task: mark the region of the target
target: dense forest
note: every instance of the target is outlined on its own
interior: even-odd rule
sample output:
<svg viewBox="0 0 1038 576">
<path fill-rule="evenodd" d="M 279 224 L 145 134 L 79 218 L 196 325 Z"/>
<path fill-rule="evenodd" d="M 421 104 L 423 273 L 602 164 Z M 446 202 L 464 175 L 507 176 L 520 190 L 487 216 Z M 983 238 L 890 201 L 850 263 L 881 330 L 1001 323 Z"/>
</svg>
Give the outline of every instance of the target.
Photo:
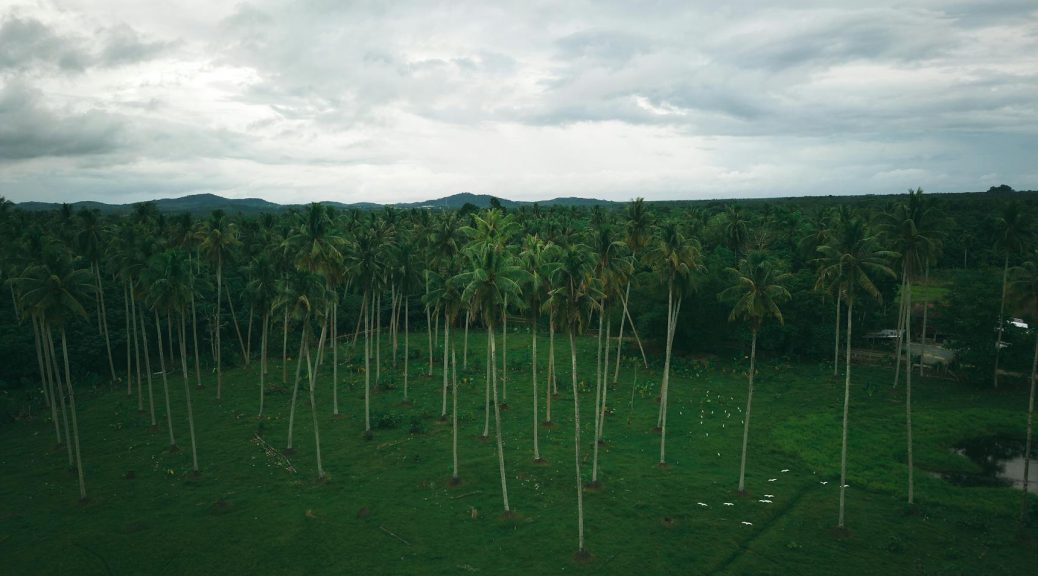
<svg viewBox="0 0 1038 576">
<path fill-rule="evenodd" d="M 534 460 L 539 462 L 538 430 L 550 422 L 559 387 L 572 392 L 579 554 L 585 554 L 583 498 L 587 487 L 596 487 L 608 402 L 624 364 L 658 376 L 657 465 L 667 467 L 669 381 L 676 358 L 743 363 L 747 382 L 738 491 L 744 493 L 756 365 L 763 358 L 826 366 L 843 390 L 843 441 L 837 526 L 842 529 L 850 394 L 873 394 L 873 385 L 854 386 L 857 365 L 890 366 L 891 386 L 905 388 L 908 478 L 907 502 L 913 504 L 912 379 L 923 376 L 954 381 L 981 394 L 1008 384 L 1030 383 L 1031 407 L 1019 406 L 1021 430 L 1027 420 L 1028 454 L 1038 345 L 1038 196 L 995 187 L 987 193 L 854 196 L 733 201 L 647 202 L 640 199 L 613 206 L 464 206 L 459 209 L 342 209 L 321 204 L 259 213 L 166 213 L 146 201 L 124 215 L 64 208 L 29 212 L 0 199 L 0 275 L 8 302 L 0 310 L 0 429 L 31 418 L 44 418 L 78 478 L 80 498 L 88 499 L 90 482 L 80 461 L 77 394 L 118 388 L 174 448 L 190 446 L 193 472 L 206 473 L 205 438 L 195 438 L 194 405 L 222 400 L 224 370 L 251 369 L 257 374 L 258 415 L 272 389 L 291 395 L 286 455 L 293 455 L 293 424 L 305 414 L 313 434 L 317 477 L 325 478 L 318 415 L 363 414 L 357 434 L 375 435 L 369 396 L 388 383 L 406 404 L 419 377 L 436 385 L 438 418 L 453 428 L 453 479 L 458 482 L 458 369 L 476 365 L 483 400 L 483 436 L 496 443 L 501 508 L 511 514 L 501 423 L 509 407 L 508 390 L 531 382 L 515 383 L 509 351 L 532 371 L 533 428 L 528 427 Z M 340 399 L 340 385 L 356 373 L 363 378 L 364 402 L 360 406 Z M 594 364 L 578 373 L 578 339 L 591 342 Z M 519 352 L 507 342 L 520 327 L 530 347 Z M 593 423 L 581 423 L 581 402 L 593 402 Z M 358 349 L 364 367 L 343 364 Z M 330 402 L 319 401 L 318 386 L 332 389 Z"/>
</svg>

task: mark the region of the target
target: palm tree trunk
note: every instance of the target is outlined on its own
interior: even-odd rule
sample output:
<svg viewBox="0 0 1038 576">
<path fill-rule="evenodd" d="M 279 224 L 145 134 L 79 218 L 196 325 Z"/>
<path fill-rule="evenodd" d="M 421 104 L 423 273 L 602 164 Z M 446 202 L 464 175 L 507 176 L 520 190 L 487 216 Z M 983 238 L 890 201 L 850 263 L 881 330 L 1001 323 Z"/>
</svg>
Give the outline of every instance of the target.
<svg viewBox="0 0 1038 576">
<path fill-rule="evenodd" d="M 404 401 L 409 402 L 408 392 L 409 372 L 408 368 L 409 360 L 409 299 L 404 298 L 404 332 L 403 369 L 404 391 Z"/>
<path fill-rule="evenodd" d="M 626 290 L 626 296 L 622 304 L 623 310 L 621 314 L 621 321 L 618 333 L 617 348 L 614 373 L 612 380 L 614 384 L 618 381 L 621 353 L 623 338 L 623 331 L 625 323 L 625 317 L 627 313 L 626 297 L 629 298 L 629 293 L 631 281 L 628 279 Z"/>
<path fill-rule="evenodd" d="M 117 379 L 115 371 L 107 322 L 107 316 L 100 270 L 100 265 L 94 265 L 97 290 L 99 301 L 100 326 L 105 339 L 107 355 L 113 385 Z"/>
<path fill-rule="evenodd" d="M 904 338 L 906 317 L 910 312 L 907 302 L 906 295 L 909 289 L 909 282 L 907 274 L 907 264 L 903 269 L 901 292 L 899 300 L 897 333 L 896 344 L 896 352 L 894 388 L 896 389 L 899 383 L 901 362 L 903 354 L 904 344 Z"/>
<path fill-rule="evenodd" d="M 448 380 L 449 371 L 448 356 L 449 323 L 446 307 L 444 308 L 444 340 L 445 344 L 443 348 L 443 362 L 442 395 L 441 412 L 440 419 L 445 421 L 447 417 L 447 402 Z"/>
<path fill-rule="evenodd" d="M 919 372 L 920 376 L 923 376 L 925 367 L 924 360 L 926 349 L 927 326 L 928 314 L 928 290 L 924 291 L 923 304 L 923 320 L 921 338 L 920 356 L 919 363 Z M 928 275 L 929 277 L 929 262 L 926 263 L 924 277 L 924 281 L 929 288 Z"/>
<path fill-rule="evenodd" d="M 571 375 L 573 396 L 575 436 L 575 468 L 578 516 L 578 552 L 585 552 L 584 533 L 583 488 L 581 474 L 581 460 L 580 456 L 581 436 L 579 401 L 579 393 L 577 383 L 577 373 L 576 350 L 573 327 L 569 328 L 569 335 L 571 355 Z"/>
<path fill-rule="evenodd" d="M 392 367 L 397 368 L 397 352 L 398 348 L 397 327 L 397 299 L 396 286 L 391 284 L 391 300 L 390 323 L 390 330 L 392 342 Z"/>
<path fill-rule="evenodd" d="M 555 371 L 554 336 L 555 332 L 554 319 L 554 311 L 549 311 L 549 346 L 546 388 L 546 409 L 545 424 L 552 424 L 551 411 L 551 403 L 553 392 L 553 385 L 555 382 Z"/>
<path fill-rule="evenodd" d="M 994 387 L 998 388 L 998 378 L 1000 354 L 1002 346 L 1002 339 L 1005 321 L 1004 320 L 1004 312 L 1006 296 L 1008 272 L 1008 263 L 1009 255 L 1007 250 L 1004 262 L 1003 276 L 1001 297 L 1000 310 L 998 318 L 998 325 L 996 346 L 994 370 Z"/>
<path fill-rule="evenodd" d="M 681 298 L 679 297 L 673 307 L 672 311 L 668 317 L 668 330 L 665 357 L 664 373 L 662 383 L 660 421 L 661 442 L 660 457 L 659 465 L 665 465 L 665 446 L 667 411 L 667 407 L 669 392 L 669 371 L 673 340 L 675 332 L 675 326 L 681 303 Z M 669 290 L 669 302 L 672 298 L 672 286 Z"/>
<path fill-rule="evenodd" d="M 492 362 L 490 353 L 491 349 L 490 341 L 491 339 L 491 329 L 487 326 L 486 362 L 485 385 L 485 405 L 484 409 L 485 415 L 485 421 L 482 436 L 485 440 L 489 435 L 489 428 L 490 412 L 491 408 L 490 403 L 491 364 Z"/>
<path fill-rule="evenodd" d="M 322 464 L 320 448 L 320 440 L 315 397 L 315 393 L 318 365 L 311 366 L 310 350 L 307 347 L 306 352 L 309 386 L 309 396 L 312 415 L 315 443 L 316 461 L 319 479 L 325 479 L 325 474 Z M 322 328 L 319 339 L 317 349 L 321 350 L 324 345 L 328 322 L 327 317 L 322 324 Z"/>
<path fill-rule="evenodd" d="M 493 394 L 493 405 L 495 420 L 495 431 L 504 511 L 506 514 L 510 512 L 505 465 L 503 450 L 503 444 L 501 426 L 500 409 L 497 390 L 496 357 L 495 340 L 492 322 L 488 322 L 488 332 L 490 336 L 490 354 L 491 374 Z"/>
<path fill-rule="evenodd" d="M 914 504 L 913 454 L 912 425 L 911 396 L 912 391 L 911 342 L 911 316 L 909 312 L 906 318 L 906 332 L 909 336 L 906 342 L 906 422 L 907 456 L 908 476 L 908 505 Z M 909 279 L 908 284 L 908 291 L 906 295 L 906 310 L 911 312 L 911 286 Z"/>
<path fill-rule="evenodd" d="M 250 365 L 250 360 L 242 334 L 229 289 L 229 286 L 225 286 L 225 293 L 227 300 L 236 334 L 239 341 L 243 360 L 246 367 Z"/>
<path fill-rule="evenodd" d="M 83 467 L 82 462 L 74 391 L 72 387 L 69 366 L 65 328 L 61 328 L 61 336 L 65 375 L 65 381 L 68 393 L 69 400 L 75 451 L 76 466 L 80 491 L 80 500 L 83 501 L 87 499 L 85 484 Z"/>
<path fill-rule="evenodd" d="M 155 409 L 153 389 L 152 370 L 150 363 L 150 353 L 147 335 L 147 327 L 144 314 L 143 305 L 139 315 L 142 343 L 148 386 L 148 398 L 151 426 L 153 429 L 157 428 L 157 421 L 155 413 Z"/>
<path fill-rule="evenodd" d="M 539 450 L 539 421 L 538 398 L 537 373 L 537 320 L 535 316 L 531 322 L 532 338 L 532 358 L 531 369 L 532 373 L 533 423 L 533 439 L 534 461 L 538 462 L 542 461 Z"/>
<path fill-rule="evenodd" d="M 428 365 L 428 376 L 432 378 L 433 370 L 433 338 L 432 315 L 430 307 L 427 302 L 425 308 L 427 319 Z M 428 300 L 429 290 L 429 270 L 426 271 L 425 288 L 426 299 Z"/>
<path fill-rule="evenodd" d="M 332 302 L 331 338 L 333 355 L 333 415 L 339 416 L 339 407 L 337 389 L 338 391 L 338 366 L 337 353 L 338 349 L 337 328 L 337 302 Z"/>
<path fill-rule="evenodd" d="M 173 339 L 173 328 L 171 323 L 169 322 L 168 313 L 167 314 L 167 331 L 169 359 L 171 370 L 174 365 L 175 361 Z"/>
<path fill-rule="evenodd" d="M 381 347 L 380 328 L 381 330 L 381 292 L 379 292 L 376 299 L 375 322 L 375 388 L 378 389 L 380 382 L 381 357 L 380 353 Z"/>
<path fill-rule="evenodd" d="M 40 336 L 40 330 L 36 314 L 30 314 L 33 327 L 35 349 L 37 358 L 38 366 L 40 372 L 42 389 L 48 406 L 51 410 L 52 420 L 54 425 L 56 437 L 56 445 L 60 446 L 62 442 L 62 437 L 53 390 L 50 384 L 44 364 L 43 355 L 42 342 Z"/>
<path fill-rule="evenodd" d="M 216 360 L 217 386 L 216 396 L 217 400 L 221 400 L 222 392 L 222 367 L 220 317 L 222 285 L 222 257 L 218 257 L 217 274 L 217 285 L 215 309 L 215 325 L 214 329 L 215 335 L 215 342 L 214 355 Z"/>
<path fill-rule="evenodd" d="M 643 345 L 637 332 L 635 324 L 631 318 L 628 306 L 628 302 L 630 286 L 630 282 L 628 282 L 627 295 L 622 297 L 623 310 L 623 314 L 622 318 L 626 318 L 631 328 L 633 334 L 639 347 L 639 349 L 643 358 L 643 364 L 648 369 L 647 358 Z M 619 359 L 619 346 L 618 348 L 618 361 Z"/>
<path fill-rule="evenodd" d="M 249 310 L 247 328 L 246 332 L 245 353 L 246 358 L 251 359 L 251 342 L 254 314 L 254 306 L 250 304 Z"/>
<path fill-rule="evenodd" d="M 752 406 L 754 378 L 755 374 L 755 362 L 757 335 L 757 329 L 755 326 L 752 331 L 751 350 L 751 358 L 750 369 L 748 375 L 748 391 L 745 416 L 744 419 L 744 430 L 742 442 L 742 447 L 738 488 L 739 494 L 745 494 L 745 474 L 747 454 L 749 429 Z"/>
<path fill-rule="evenodd" d="M 603 380 L 603 394 L 601 407 L 602 415 L 599 419 L 598 441 L 602 441 L 604 434 L 604 425 L 603 420 L 606 407 L 606 403 L 609 385 L 607 380 L 608 376 L 610 361 L 610 347 L 609 343 L 611 336 L 611 322 L 607 314 L 606 321 L 606 332 L 603 343 L 604 352 L 602 382 Z"/>
<path fill-rule="evenodd" d="M 192 315 L 192 326 L 193 352 L 195 365 L 196 385 L 197 388 L 202 388 L 200 366 L 199 350 L 197 332 L 197 318 L 194 295 L 194 291 L 192 289 L 190 299 Z M 184 327 L 183 322 L 182 324 L 182 330 Z M 197 464 L 195 470 L 197 473 Z"/>
<path fill-rule="evenodd" d="M 126 339 L 127 383 L 127 396 L 132 396 L 132 385 L 133 381 L 132 374 L 131 334 L 131 322 L 129 288 L 129 281 L 124 281 L 124 312 L 126 323 Z"/>
<path fill-rule="evenodd" d="M 289 311 L 287 303 L 284 306 L 283 331 L 283 344 L 282 367 L 282 385 L 287 385 L 287 347 L 288 337 L 289 315 Z"/>
<path fill-rule="evenodd" d="M 502 327 L 502 369 L 501 373 L 502 389 L 502 394 L 503 402 L 507 405 L 507 318 L 508 296 L 506 293 L 504 300 L 504 305 L 502 309 L 502 318 L 503 322 Z"/>
<path fill-rule="evenodd" d="M 1036 386 L 1036 380 L 1038 380 L 1038 338 L 1036 338 L 1035 352 L 1033 357 L 1030 384 L 1027 424 L 1024 458 L 1024 466 L 1021 505 L 1020 518 L 1020 522 L 1023 523 L 1026 516 L 1029 480 L 1029 470 L 1031 458 L 1035 396 Z"/>
<path fill-rule="evenodd" d="M 306 344 L 306 320 L 304 319 L 301 326 L 301 332 L 299 350 L 298 356 L 290 408 L 288 435 L 286 450 L 291 452 L 293 449 L 294 416 L 297 402 L 297 396 L 301 374 L 301 370 Z"/>
<path fill-rule="evenodd" d="M 176 445 L 172 421 L 171 408 L 167 376 L 166 372 L 162 338 L 162 329 L 159 315 L 157 310 L 154 310 L 155 324 L 157 335 L 157 346 L 159 354 L 160 368 L 162 374 L 163 386 L 169 437 L 171 450 L 175 449 Z"/>
<path fill-rule="evenodd" d="M 127 320 L 132 325 L 133 341 L 137 381 L 138 413 L 144 413 L 140 350 L 138 341 L 137 316 L 135 290 L 132 281 L 129 282 L 130 307 L 131 316 Z"/>
<path fill-rule="evenodd" d="M 600 411 L 602 391 L 602 383 L 603 379 L 601 359 L 602 361 L 602 334 L 604 311 L 604 298 L 599 301 L 598 327 L 596 357 L 596 393 L 594 409 L 594 419 L 592 470 L 591 484 L 597 484 L 598 458 L 598 442 L 601 411 Z"/>
<path fill-rule="evenodd" d="M 64 430 L 64 435 L 68 458 L 69 469 L 73 468 L 75 464 L 69 418 L 65 400 L 65 392 L 61 390 L 61 383 L 62 381 L 56 357 L 56 353 L 53 342 L 53 337 L 50 328 L 42 318 L 40 321 L 45 331 L 46 347 L 51 374 L 52 386 L 53 386 L 52 393 L 58 396 L 60 409 Z"/>
<path fill-rule="evenodd" d="M 187 409 L 189 429 L 192 453 L 193 472 L 197 474 L 199 470 L 197 458 L 197 454 L 190 386 L 187 372 L 186 355 L 185 315 L 182 309 L 180 313 L 181 351 L 181 356 L 185 394 L 185 398 Z M 196 349 L 196 359 L 197 357 L 197 347 Z"/>
<path fill-rule="evenodd" d="M 368 303 L 371 292 L 365 292 L 362 307 L 364 308 L 365 330 L 365 347 L 364 351 L 365 371 L 365 433 L 371 434 L 370 417 L 370 375 L 371 339 L 371 311 Z"/>
<path fill-rule="evenodd" d="M 468 343 L 469 327 L 471 316 L 471 310 L 466 310 L 465 331 L 464 341 L 463 362 L 463 369 L 467 370 Z"/>
<path fill-rule="evenodd" d="M 457 382 L 456 349 L 452 347 L 451 353 L 452 375 L 452 455 L 453 463 L 452 482 L 457 484 L 459 480 L 458 445 L 458 414 L 457 401 L 458 393 Z M 405 339 L 406 337 L 406 327 L 405 329 Z"/>
<path fill-rule="evenodd" d="M 9 283 L 9 290 L 10 294 L 15 317 L 16 321 L 20 323 L 21 319 L 19 308 L 17 296 L 15 290 L 14 283 Z"/>
<path fill-rule="evenodd" d="M 842 291 L 837 288 L 838 297 L 836 303 L 835 335 L 834 352 L 834 362 L 833 375 L 834 377 L 838 376 L 839 360 L 840 338 L 841 307 Z"/>
<path fill-rule="evenodd" d="M 849 296 L 848 303 L 846 345 L 845 394 L 843 412 L 843 421 L 841 451 L 840 478 L 839 508 L 838 527 L 843 529 L 844 523 L 846 480 L 846 459 L 847 453 L 848 419 L 850 395 L 851 373 L 851 349 L 853 298 Z"/>
<path fill-rule="evenodd" d="M 268 340 L 270 309 L 264 311 L 262 321 L 261 344 L 259 395 L 259 407 L 258 418 L 262 417 L 263 413 L 265 396 L 265 377 L 267 370 Z"/>
</svg>

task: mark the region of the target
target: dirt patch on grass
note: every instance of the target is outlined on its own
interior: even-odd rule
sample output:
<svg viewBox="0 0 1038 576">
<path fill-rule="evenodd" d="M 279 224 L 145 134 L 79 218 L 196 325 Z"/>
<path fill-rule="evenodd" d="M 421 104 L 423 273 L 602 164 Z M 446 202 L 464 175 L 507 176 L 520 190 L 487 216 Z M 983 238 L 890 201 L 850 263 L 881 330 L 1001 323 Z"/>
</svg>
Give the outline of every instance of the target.
<svg viewBox="0 0 1038 576">
<path fill-rule="evenodd" d="M 210 513 L 217 515 L 221 515 L 225 514 L 229 512 L 233 509 L 233 504 L 225 499 L 221 498 L 214 502 L 210 507 Z"/>
</svg>

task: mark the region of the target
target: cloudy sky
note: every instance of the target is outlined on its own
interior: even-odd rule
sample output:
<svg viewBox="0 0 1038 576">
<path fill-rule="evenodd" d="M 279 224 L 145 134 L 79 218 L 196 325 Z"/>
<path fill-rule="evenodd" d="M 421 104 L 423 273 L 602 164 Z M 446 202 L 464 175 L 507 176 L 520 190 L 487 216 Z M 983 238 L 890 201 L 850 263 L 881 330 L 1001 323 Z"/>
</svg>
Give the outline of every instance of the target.
<svg viewBox="0 0 1038 576">
<path fill-rule="evenodd" d="M 15 200 L 126 202 L 204 192 L 285 202 L 320 200 L 389 202 L 420 200 L 466 191 L 530 200 L 572 195 L 616 199 L 728 198 L 814 194 L 896 193 L 918 185 L 929 191 L 983 190 L 1003 182 L 1019 189 L 1038 189 L 1038 4 L 1035 0 L 858 2 L 828 1 L 630 2 L 355 2 L 332 0 L 225 2 L 217 0 L 0 0 L 0 195 Z"/>
</svg>

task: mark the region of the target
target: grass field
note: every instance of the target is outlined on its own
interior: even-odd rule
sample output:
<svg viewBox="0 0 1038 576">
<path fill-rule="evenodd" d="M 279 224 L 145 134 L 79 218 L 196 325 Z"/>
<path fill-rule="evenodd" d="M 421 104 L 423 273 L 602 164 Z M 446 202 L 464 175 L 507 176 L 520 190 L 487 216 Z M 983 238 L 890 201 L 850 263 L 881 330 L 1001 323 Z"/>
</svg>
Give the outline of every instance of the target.
<svg viewBox="0 0 1038 576">
<path fill-rule="evenodd" d="M 559 392 L 552 405 L 554 427 L 540 429 L 546 465 L 533 464 L 529 335 L 513 333 L 508 340 L 508 409 L 502 412 L 510 500 L 519 517 L 503 521 L 494 442 L 483 440 L 483 338 L 474 331 L 460 392 L 460 447 L 462 486 L 449 486 L 451 429 L 439 421 L 440 367 L 428 378 L 425 333 L 413 334 L 410 366 L 413 406 L 402 406 L 401 380 L 386 339 L 382 349 L 382 388 L 373 397 L 374 439 L 363 439 L 363 374 L 357 370 L 359 345 L 349 365 L 343 345 L 340 391 L 343 418 L 331 417 L 331 367 L 324 366 L 317 397 L 326 482 L 317 482 L 308 398 L 300 393 L 292 473 L 253 438 L 258 430 L 273 447 L 284 448 L 290 389 L 269 392 L 266 417 L 257 422 L 257 366 L 225 373 L 223 402 L 215 402 L 215 378 L 207 373 L 205 390 L 193 391 L 202 475 L 192 477 L 181 378 L 175 373 L 169 384 L 180 452 L 169 453 L 164 420 L 155 432 L 124 390 L 83 391 L 78 400 L 89 502 L 82 504 L 63 449 L 55 449 L 52 424 L 42 419 L 14 423 L 0 431 L 0 572 L 7 574 L 568 574 L 1028 574 L 1038 562 L 1038 528 L 1018 526 L 1020 492 L 1006 488 L 964 488 L 930 476 L 927 471 L 967 470 L 974 465 L 948 450 L 961 439 L 1000 433 L 1023 436 L 1027 392 L 1020 383 L 993 390 L 937 379 L 915 380 L 916 508 L 907 509 L 903 394 L 891 389 L 891 369 L 853 366 L 846 534 L 836 532 L 842 382 L 827 364 L 788 364 L 764 357 L 757 379 L 747 477 L 748 496 L 736 495 L 746 366 L 733 360 L 675 361 L 668 426 L 668 468 L 657 468 L 659 439 L 655 432 L 659 367 L 637 368 L 635 358 L 625 358 L 619 381 L 611 390 L 600 459 L 602 490 L 585 493 L 586 533 L 591 562 L 576 562 L 576 506 L 569 354 L 564 338 L 558 338 Z M 590 476 L 595 341 L 580 338 L 579 378 L 589 389 L 580 395 L 585 480 Z M 163 415 L 161 379 L 155 378 L 156 410 Z M 268 380 L 280 386 L 280 364 L 274 362 Z M 540 373 L 543 385 L 546 339 L 541 338 Z"/>
</svg>

